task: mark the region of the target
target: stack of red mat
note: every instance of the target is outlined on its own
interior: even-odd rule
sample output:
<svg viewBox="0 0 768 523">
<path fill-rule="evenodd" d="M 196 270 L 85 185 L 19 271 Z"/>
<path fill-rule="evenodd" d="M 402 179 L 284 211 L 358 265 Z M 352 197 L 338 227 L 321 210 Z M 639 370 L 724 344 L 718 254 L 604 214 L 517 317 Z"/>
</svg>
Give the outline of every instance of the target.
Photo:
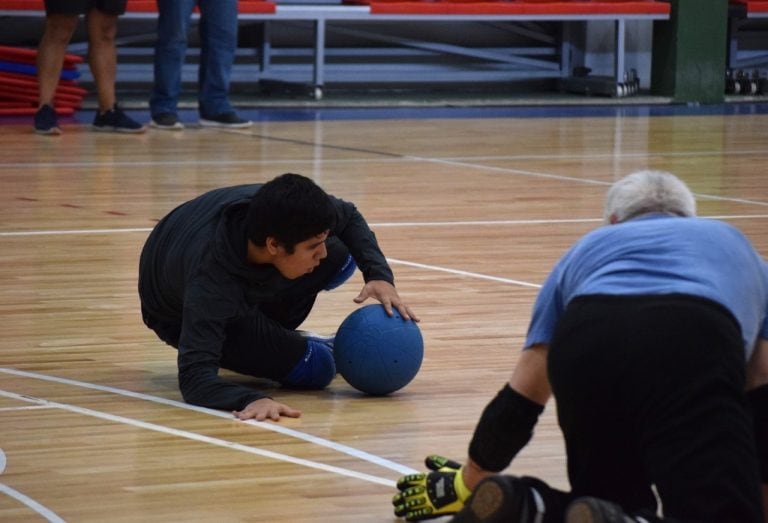
<svg viewBox="0 0 768 523">
<path fill-rule="evenodd" d="M 0 46 L 0 115 L 27 115 L 36 113 L 39 98 L 36 63 L 37 51 L 33 49 L 29 49 Z M 83 61 L 81 57 L 74 55 L 66 55 L 61 77 L 55 93 L 54 104 L 57 113 L 61 115 L 71 115 L 80 107 L 87 91 L 76 84 L 80 74 L 77 70 L 77 65 Z"/>
</svg>

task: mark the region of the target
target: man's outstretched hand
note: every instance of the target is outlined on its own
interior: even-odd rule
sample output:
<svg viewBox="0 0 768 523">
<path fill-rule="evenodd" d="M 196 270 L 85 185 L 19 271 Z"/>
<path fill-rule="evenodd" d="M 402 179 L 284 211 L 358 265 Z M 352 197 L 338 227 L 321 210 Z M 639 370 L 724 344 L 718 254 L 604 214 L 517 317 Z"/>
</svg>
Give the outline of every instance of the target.
<svg viewBox="0 0 768 523">
<path fill-rule="evenodd" d="M 243 410 L 232 412 L 236 417 L 242 420 L 253 419 L 257 421 L 263 421 L 269 419 L 278 422 L 281 416 L 293 418 L 297 418 L 301 416 L 301 411 L 290 407 L 284 404 L 277 402 L 270 398 L 261 398 L 249 403 Z"/>
</svg>

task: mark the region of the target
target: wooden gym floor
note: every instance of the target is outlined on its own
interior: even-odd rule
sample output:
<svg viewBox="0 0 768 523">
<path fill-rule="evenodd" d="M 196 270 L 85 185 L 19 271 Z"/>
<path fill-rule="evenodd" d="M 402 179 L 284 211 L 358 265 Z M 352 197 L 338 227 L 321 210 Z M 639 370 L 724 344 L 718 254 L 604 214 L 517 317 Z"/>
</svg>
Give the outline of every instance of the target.
<svg viewBox="0 0 768 523">
<path fill-rule="evenodd" d="M 141 137 L 94 133 L 78 123 L 66 124 L 63 137 L 35 136 L 28 121 L 0 124 L 0 521 L 169 522 L 394 522 L 390 501 L 397 476 L 421 468 L 424 456 L 435 452 L 462 460 L 479 412 L 506 380 L 518 356 L 537 289 L 560 254 L 579 236 L 600 225 L 602 195 L 612 180 L 639 168 L 665 169 L 680 175 L 697 194 L 700 214 L 724 219 L 743 229 L 763 254 L 768 253 L 768 111 L 760 105 L 663 113 L 614 110 L 572 115 L 568 111 L 524 114 L 415 114 L 366 119 L 353 112 L 339 120 L 321 116 L 303 121 L 261 119 L 248 131 L 188 129 L 180 133 L 151 131 Z M 426 349 L 422 369 L 410 386 L 386 398 L 364 397 L 338 377 L 326 391 L 305 393 L 274 390 L 274 398 L 304 410 L 301 419 L 261 423 L 236 421 L 230 414 L 182 404 L 176 382 L 175 351 L 162 343 L 141 323 L 136 288 L 138 254 L 152 225 L 176 205 L 216 186 L 264 181 L 289 170 L 308 175 L 333 194 L 356 203 L 371 224 L 395 272 L 399 291 L 421 316 Z M 567 488 L 563 446 L 551 403 L 542 417 L 533 440 L 509 468 L 511 473 L 536 475 L 557 486 Z M 322 296 L 304 328 L 330 334 L 356 305 L 352 301 L 362 287 L 359 272 L 349 284 Z"/>
</svg>

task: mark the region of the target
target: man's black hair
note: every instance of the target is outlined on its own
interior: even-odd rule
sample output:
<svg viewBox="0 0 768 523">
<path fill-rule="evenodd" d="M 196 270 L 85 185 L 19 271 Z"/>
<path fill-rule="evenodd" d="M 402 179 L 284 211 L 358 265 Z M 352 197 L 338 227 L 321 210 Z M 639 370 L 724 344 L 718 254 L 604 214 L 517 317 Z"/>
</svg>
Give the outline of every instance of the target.
<svg viewBox="0 0 768 523">
<path fill-rule="evenodd" d="M 296 244 L 318 235 L 332 228 L 336 221 L 336 210 L 328 194 L 310 179 L 299 174 L 287 173 L 277 177 L 263 185 L 253 197 L 248 212 L 246 230 L 249 239 L 257 246 L 265 246 L 267 237 L 272 236 L 285 248 L 288 253 L 292 253 Z"/>
</svg>

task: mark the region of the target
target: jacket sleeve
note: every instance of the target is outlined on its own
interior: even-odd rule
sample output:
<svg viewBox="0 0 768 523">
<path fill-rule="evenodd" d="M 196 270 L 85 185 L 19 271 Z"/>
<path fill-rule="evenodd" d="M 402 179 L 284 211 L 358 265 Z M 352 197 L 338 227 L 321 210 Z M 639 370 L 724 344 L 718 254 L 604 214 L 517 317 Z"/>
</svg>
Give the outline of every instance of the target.
<svg viewBox="0 0 768 523">
<path fill-rule="evenodd" d="M 224 297 L 225 293 L 202 293 L 200 282 L 196 282 L 188 289 L 185 301 L 182 327 L 178 350 L 178 377 L 180 390 L 185 401 L 191 404 L 205 407 L 228 410 L 240 410 L 254 400 L 267 397 L 264 393 L 221 378 L 218 374 L 223 348 L 227 320 L 236 313 L 236 306 Z"/>
<path fill-rule="evenodd" d="M 336 236 L 346 245 L 360 270 L 366 282 L 373 280 L 383 280 L 394 284 L 394 276 L 377 242 L 375 235 L 362 215 L 352 203 L 330 196 L 337 210 L 337 222 L 332 234 Z"/>
</svg>

